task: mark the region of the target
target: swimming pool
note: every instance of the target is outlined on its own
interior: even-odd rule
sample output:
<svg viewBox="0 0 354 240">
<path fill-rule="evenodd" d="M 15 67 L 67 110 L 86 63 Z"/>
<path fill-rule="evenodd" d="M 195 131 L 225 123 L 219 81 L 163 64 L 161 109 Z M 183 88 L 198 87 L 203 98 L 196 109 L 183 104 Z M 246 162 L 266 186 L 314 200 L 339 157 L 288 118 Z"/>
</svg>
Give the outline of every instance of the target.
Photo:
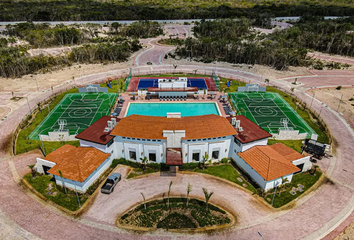
<svg viewBox="0 0 354 240">
<path fill-rule="evenodd" d="M 133 114 L 152 116 L 162 116 L 166 117 L 168 112 L 181 112 L 181 117 L 188 116 L 194 116 L 212 114 L 220 115 L 218 107 L 216 103 L 207 103 L 129 103 L 128 109 L 125 116 L 129 116 Z"/>
</svg>

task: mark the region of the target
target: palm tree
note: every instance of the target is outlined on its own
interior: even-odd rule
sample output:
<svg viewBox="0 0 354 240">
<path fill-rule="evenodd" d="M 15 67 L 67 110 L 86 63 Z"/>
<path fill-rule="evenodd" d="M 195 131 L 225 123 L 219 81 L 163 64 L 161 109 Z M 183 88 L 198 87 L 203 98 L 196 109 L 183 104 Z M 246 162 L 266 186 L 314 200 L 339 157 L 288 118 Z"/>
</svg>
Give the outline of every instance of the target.
<svg viewBox="0 0 354 240">
<path fill-rule="evenodd" d="M 59 168 L 58 171 L 61 178 L 63 187 L 65 192 L 66 195 L 67 193 L 64 182 L 62 172 Z"/>
<path fill-rule="evenodd" d="M 169 199 L 170 195 L 171 187 L 173 183 L 173 181 L 170 181 L 168 193 L 168 201 L 167 204 L 169 208 Z"/>
<path fill-rule="evenodd" d="M 142 168 L 145 175 L 146 172 L 146 164 L 148 161 L 148 159 L 145 155 L 144 158 L 140 158 L 142 164 Z"/>
<path fill-rule="evenodd" d="M 285 184 L 289 182 L 288 178 L 287 177 L 285 178 L 281 177 L 282 181 L 281 187 L 279 189 L 279 197 L 281 193 L 281 191 L 285 188 Z"/>
<path fill-rule="evenodd" d="M 143 193 L 141 193 L 141 194 L 143 198 L 144 208 L 146 211 L 146 201 L 145 197 Z"/>
<path fill-rule="evenodd" d="M 205 188 L 203 188 L 203 192 L 205 196 L 206 210 L 207 212 L 208 210 L 208 202 L 211 197 L 212 196 L 214 192 L 212 192 L 208 193 L 208 190 Z"/>
<path fill-rule="evenodd" d="M 186 205 L 188 208 L 189 199 L 189 195 L 192 190 L 192 186 L 189 182 L 188 184 L 187 189 L 187 198 Z"/>
<path fill-rule="evenodd" d="M 35 179 L 36 174 L 35 173 L 35 169 L 34 168 L 35 164 L 32 164 L 27 166 L 31 169 L 32 178 Z"/>
<path fill-rule="evenodd" d="M 205 162 L 209 160 L 209 156 L 206 152 L 204 156 L 203 155 L 202 166 L 202 170 L 206 169 L 205 168 Z"/>
</svg>

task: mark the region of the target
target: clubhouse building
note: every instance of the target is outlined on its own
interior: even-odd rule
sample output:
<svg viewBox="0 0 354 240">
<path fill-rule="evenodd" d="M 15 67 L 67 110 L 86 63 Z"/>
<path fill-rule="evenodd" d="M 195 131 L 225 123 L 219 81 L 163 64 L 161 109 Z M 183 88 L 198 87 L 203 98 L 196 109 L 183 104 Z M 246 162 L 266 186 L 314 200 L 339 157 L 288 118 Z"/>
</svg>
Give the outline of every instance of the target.
<svg viewBox="0 0 354 240">
<path fill-rule="evenodd" d="M 282 144 L 267 145 L 271 135 L 250 120 L 243 116 L 225 118 L 214 114 L 201 116 L 183 117 L 178 113 L 168 113 L 166 117 L 160 117 L 133 115 L 121 119 L 104 116 L 76 136 L 80 143 L 80 148 L 66 145 L 49 154 L 43 158 L 37 158 L 36 171 L 46 174 L 54 174 L 57 185 L 62 185 L 62 179 L 67 186 L 72 188 L 76 187 L 80 192 L 85 192 L 88 188 L 110 165 L 113 159 L 122 158 L 133 161 L 139 162 L 146 157 L 150 163 L 164 163 L 174 169 L 186 163 L 203 161 L 203 157 L 209 155 L 208 162 L 217 162 L 224 158 L 230 158 L 256 183 L 264 190 L 268 190 L 282 184 L 282 176 L 290 182 L 294 173 L 310 170 L 312 165 L 309 158 Z M 62 171 L 62 178 L 59 174 L 58 170 Z"/>
</svg>

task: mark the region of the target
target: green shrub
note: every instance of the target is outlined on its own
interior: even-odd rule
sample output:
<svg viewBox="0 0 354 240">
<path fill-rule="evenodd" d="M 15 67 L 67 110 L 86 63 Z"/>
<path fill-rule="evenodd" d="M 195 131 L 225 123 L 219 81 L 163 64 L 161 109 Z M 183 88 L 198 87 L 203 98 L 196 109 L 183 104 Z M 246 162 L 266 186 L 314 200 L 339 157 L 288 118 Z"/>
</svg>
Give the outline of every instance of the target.
<svg viewBox="0 0 354 240">
<path fill-rule="evenodd" d="M 223 158 L 222 160 L 221 158 L 221 163 L 228 163 L 229 159 L 227 158 Z"/>
<path fill-rule="evenodd" d="M 179 168 L 180 171 L 194 170 L 195 168 L 199 167 L 199 162 L 193 162 L 191 163 L 185 163 L 181 166 Z"/>
<path fill-rule="evenodd" d="M 336 90 L 339 90 L 343 87 L 340 85 L 336 87 Z"/>
<path fill-rule="evenodd" d="M 119 160 L 118 159 L 114 159 L 111 164 L 110 166 L 111 168 L 115 168 L 119 163 Z"/>
<path fill-rule="evenodd" d="M 164 219 L 157 224 L 157 228 L 170 229 L 192 228 L 197 228 L 197 225 L 188 217 L 184 215 L 177 213 L 173 213 L 169 215 Z"/>
</svg>

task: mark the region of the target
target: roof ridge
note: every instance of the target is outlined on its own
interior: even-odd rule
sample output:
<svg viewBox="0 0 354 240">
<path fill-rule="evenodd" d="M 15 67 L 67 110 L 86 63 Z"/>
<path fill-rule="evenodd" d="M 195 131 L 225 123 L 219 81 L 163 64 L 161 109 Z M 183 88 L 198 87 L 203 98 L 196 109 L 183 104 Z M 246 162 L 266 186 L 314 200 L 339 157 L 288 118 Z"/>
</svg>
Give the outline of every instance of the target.
<svg viewBox="0 0 354 240">
<path fill-rule="evenodd" d="M 265 153 L 259 148 L 261 147 L 265 147 L 266 149 L 267 145 L 265 146 L 256 146 L 256 147 L 261 153 L 262 154 L 268 159 L 268 166 L 266 179 L 267 177 L 267 180 L 270 174 L 270 168 L 271 158 Z"/>
</svg>

